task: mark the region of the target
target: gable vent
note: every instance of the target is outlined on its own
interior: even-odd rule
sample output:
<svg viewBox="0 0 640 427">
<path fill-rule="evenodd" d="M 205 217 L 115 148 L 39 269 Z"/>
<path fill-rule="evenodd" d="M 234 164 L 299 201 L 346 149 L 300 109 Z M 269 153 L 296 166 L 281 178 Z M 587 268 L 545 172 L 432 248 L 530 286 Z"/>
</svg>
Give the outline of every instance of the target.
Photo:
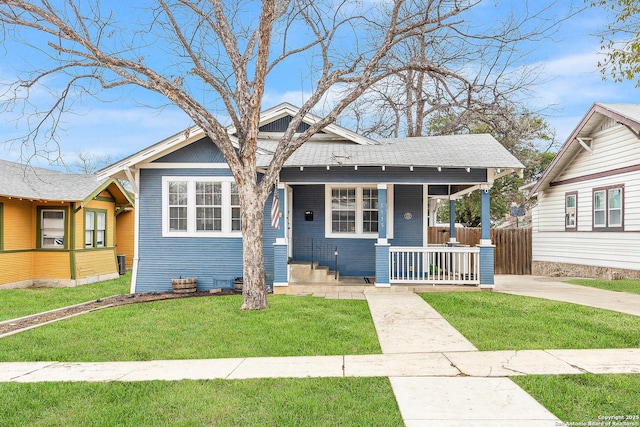
<svg viewBox="0 0 640 427">
<path fill-rule="evenodd" d="M 293 118 L 289 115 L 283 117 L 272 122 L 266 124 L 260 127 L 259 130 L 261 132 L 284 132 L 289 125 L 292 119 Z M 302 122 L 297 126 L 296 132 L 299 133 L 306 131 L 310 126 L 309 124 Z M 320 131 L 319 133 L 325 133 Z"/>
<path fill-rule="evenodd" d="M 615 119 L 608 117 L 601 123 L 597 130 L 602 131 L 616 126 L 618 123 Z"/>
</svg>

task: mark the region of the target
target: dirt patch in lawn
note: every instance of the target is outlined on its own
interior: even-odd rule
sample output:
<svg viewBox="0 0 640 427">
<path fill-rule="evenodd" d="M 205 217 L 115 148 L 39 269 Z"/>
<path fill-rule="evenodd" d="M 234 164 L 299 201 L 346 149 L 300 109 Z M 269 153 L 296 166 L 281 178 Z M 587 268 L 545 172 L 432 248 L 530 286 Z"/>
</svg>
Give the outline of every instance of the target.
<svg viewBox="0 0 640 427">
<path fill-rule="evenodd" d="M 6 321 L 0 323 L 0 337 L 5 335 L 10 334 L 77 315 L 105 308 L 140 303 L 171 299 L 182 298 L 205 297 L 230 295 L 236 293 L 232 290 L 224 290 L 217 293 L 206 292 L 184 293 L 162 292 L 164 293 L 147 293 L 125 294 L 104 298 L 89 302 L 33 315 Z"/>
</svg>

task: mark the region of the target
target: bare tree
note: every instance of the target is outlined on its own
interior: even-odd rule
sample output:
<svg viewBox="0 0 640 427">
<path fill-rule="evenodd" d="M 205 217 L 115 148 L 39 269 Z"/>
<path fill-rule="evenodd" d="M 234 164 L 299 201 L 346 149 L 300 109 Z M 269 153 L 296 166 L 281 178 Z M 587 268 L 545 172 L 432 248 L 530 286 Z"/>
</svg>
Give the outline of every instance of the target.
<svg viewBox="0 0 640 427">
<path fill-rule="evenodd" d="M 375 137 L 394 137 L 469 132 L 469 127 L 484 121 L 489 125 L 499 119 L 501 126 L 488 126 L 502 131 L 506 120 L 515 129 L 519 124 L 520 116 L 531 114 L 526 105 L 537 85 L 544 83 L 541 77 L 542 69 L 538 66 L 528 66 L 526 59 L 537 47 L 536 42 L 554 36 L 561 23 L 585 9 L 567 9 L 564 16 L 550 16 L 554 2 L 532 5 L 525 1 L 527 13 L 520 15 L 511 14 L 490 24 L 479 26 L 468 14 L 458 14 L 455 26 L 444 25 L 398 43 L 388 54 L 393 62 L 415 64 L 387 77 L 370 88 L 349 107 L 357 121 L 358 131 L 365 135 Z M 369 111 L 378 111 L 377 115 L 365 114 Z M 428 124 L 438 123 L 434 128 Z"/>
<path fill-rule="evenodd" d="M 105 156 L 83 151 L 76 151 L 75 156 L 69 164 L 67 164 L 67 169 L 71 172 L 85 174 L 93 174 L 112 163 L 112 160 L 110 156 Z"/>
<path fill-rule="evenodd" d="M 365 91 L 391 76 L 414 70 L 428 72 L 431 77 L 456 78 L 468 94 L 472 93 L 477 82 L 465 77 L 463 69 L 440 64 L 398 61 L 395 50 L 413 38 L 426 38 L 436 47 L 441 41 L 439 33 L 447 29 L 463 40 L 469 31 L 464 19 L 481 0 L 397 0 L 386 4 L 385 10 L 378 10 L 368 2 L 313 0 L 222 1 L 218 0 L 160 0 L 136 7 L 139 2 L 101 2 L 0 0 L 0 23 L 3 37 L 14 37 L 27 48 L 49 55 L 46 66 L 31 69 L 7 89 L 4 99 L 15 106 L 40 85 L 61 84 L 50 105 L 40 113 L 27 138 L 30 142 L 41 133 L 54 131 L 62 115 L 78 96 L 94 96 L 104 90 L 132 86 L 156 93 L 185 112 L 217 146 L 224 156 L 238 185 L 242 211 L 244 298 L 243 309 L 261 309 L 266 307 L 262 230 L 264 206 L 285 161 L 296 149 L 329 124 Z M 268 77 L 277 69 L 285 69 L 300 55 L 307 60 L 314 87 L 278 143 L 269 166 L 259 181 L 256 176 L 256 156 L 259 118 Z M 296 130 L 306 114 L 313 110 L 322 118 L 298 135 Z M 220 112 L 229 118 L 236 130 L 234 142 L 218 118 Z M 509 38 L 500 33 L 482 35 L 487 40 Z M 325 100 L 339 89 L 340 97 L 328 105 Z"/>
</svg>

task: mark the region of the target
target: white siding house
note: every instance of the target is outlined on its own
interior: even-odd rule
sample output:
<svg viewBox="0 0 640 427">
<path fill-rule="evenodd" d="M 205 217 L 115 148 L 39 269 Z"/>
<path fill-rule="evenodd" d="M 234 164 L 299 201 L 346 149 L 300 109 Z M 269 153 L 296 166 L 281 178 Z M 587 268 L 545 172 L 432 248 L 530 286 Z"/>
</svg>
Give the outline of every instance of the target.
<svg viewBox="0 0 640 427">
<path fill-rule="evenodd" d="M 614 278 L 625 277 L 640 279 L 640 104 L 609 104 L 595 103 L 564 144 L 554 160 L 531 190 L 530 196 L 537 196 L 537 204 L 534 208 L 532 218 L 533 274 Z"/>
</svg>

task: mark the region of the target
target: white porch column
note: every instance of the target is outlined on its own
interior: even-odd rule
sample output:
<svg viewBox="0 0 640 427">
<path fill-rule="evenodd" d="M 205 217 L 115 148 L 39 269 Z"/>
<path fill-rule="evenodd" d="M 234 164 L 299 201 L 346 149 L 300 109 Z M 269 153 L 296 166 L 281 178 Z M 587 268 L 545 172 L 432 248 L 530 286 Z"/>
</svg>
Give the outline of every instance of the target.
<svg viewBox="0 0 640 427">
<path fill-rule="evenodd" d="M 429 243 L 428 230 L 431 220 L 431 215 L 430 202 L 428 192 L 428 184 L 423 184 L 423 244 L 424 247 L 428 246 Z"/>
<path fill-rule="evenodd" d="M 450 221 L 450 238 L 449 243 L 457 243 L 456 236 L 456 230 L 455 226 L 456 220 L 456 213 L 455 204 L 456 198 L 450 198 L 449 202 L 449 206 L 450 212 L 449 211 Z"/>
</svg>

